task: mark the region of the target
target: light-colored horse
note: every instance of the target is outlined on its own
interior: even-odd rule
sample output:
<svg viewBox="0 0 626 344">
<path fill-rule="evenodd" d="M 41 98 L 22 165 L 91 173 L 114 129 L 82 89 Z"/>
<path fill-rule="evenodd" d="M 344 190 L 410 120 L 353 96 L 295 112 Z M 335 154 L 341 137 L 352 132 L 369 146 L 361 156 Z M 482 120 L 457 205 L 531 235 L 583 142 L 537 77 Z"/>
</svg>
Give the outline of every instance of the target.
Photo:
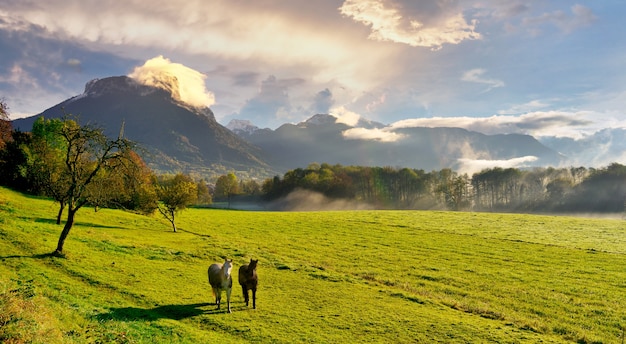
<svg viewBox="0 0 626 344">
<path fill-rule="evenodd" d="M 208 269 L 208 279 L 213 291 L 213 293 L 216 299 L 217 309 L 220 309 L 222 291 L 226 290 L 227 300 L 228 312 L 231 313 L 230 301 L 232 288 L 232 278 L 231 274 L 232 268 L 232 260 L 226 259 L 223 264 L 215 263 L 211 265 Z"/>
</svg>

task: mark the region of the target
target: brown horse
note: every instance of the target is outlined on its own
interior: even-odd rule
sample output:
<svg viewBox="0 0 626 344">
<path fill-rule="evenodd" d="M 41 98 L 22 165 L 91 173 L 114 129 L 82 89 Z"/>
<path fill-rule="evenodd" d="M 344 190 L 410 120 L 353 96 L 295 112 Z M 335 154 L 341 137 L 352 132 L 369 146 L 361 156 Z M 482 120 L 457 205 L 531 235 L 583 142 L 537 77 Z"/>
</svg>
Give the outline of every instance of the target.
<svg viewBox="0 0 626 344">
<path fill-rule="evenodd" d="M 248 290 L 252 290 L 253 309 L 256 309 L 256 293 L 258 281 L 258 277 L 256 271 L 258 260 L 251 259 L 249 264 L 244 265 L 240 267 L 239 272 L 238 281 L 242 288 L 243 294 L 245 301 L 247 307 L 249 303 L 249 297 Z"/>
<path fill-rule="evenodd" d="M 220 309 L 222 289 L 226 291 L 227 299 L 228 313 L 231 313 L 230 301 L 232 288 L 232 278 L 231 274 L 232 268 L 232 260 L 225 259 L 224 264 L 215 263 L 211 265 L 208 269 L 208 276 L 209 282 L 212 288 L 216 301 L 217 309 Z"/>
</svg>

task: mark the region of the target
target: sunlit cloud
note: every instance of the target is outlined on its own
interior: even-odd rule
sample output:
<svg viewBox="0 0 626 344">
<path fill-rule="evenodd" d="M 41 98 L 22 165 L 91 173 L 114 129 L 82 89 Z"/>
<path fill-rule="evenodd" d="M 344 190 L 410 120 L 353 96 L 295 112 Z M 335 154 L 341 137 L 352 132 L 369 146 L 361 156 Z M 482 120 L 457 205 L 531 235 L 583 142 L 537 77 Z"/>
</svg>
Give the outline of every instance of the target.
<svg viewBox="0 0 626 344">
<path fill-rule="evenodd" d="M 168 91 L 172 92 L 173 96 L 184 102 L 197 107 L 209 107 L 215 103 L 215 98 L 212 92 L 207 91 L 204 81 L 206 76 L 197 71 L 178 63 L 173 63 L 168 59 L 160 55 L 145 62 L 145 64 L 136 68 L 128 76 L 145 85 L 163 88 Z"/>
<path fill-rule="evenodd" d="M 346 107 L 340 106 L 342 107 L 335 108 L 331 110 L 330 115 L 331 115 L 337 118 L 336 122 L 345 124 L 349 126 L 356 126 L 358 123 L 361 117 L 360 115 L 345 108 Z"/>
<path fill-rule="evenodd" d="M 434 23 L 430 22 L 428 27 L 424 21 L 405 15 L 398 3 L 382 0 L 346 0 L 340 8 L 341 13 L 346 16 L 371 28 L 371 32 L 369 38 L 373 40 L 401 43 L 416 47 L 428 47 L 434 50 L 441 49 L 444 44 L 458 44 L 466 40 L 480 39 L 481 35 L 476 30 L 477 20 L 472 20 L 469 24 L 460 12 L 449 14 Z"/>
</svg>

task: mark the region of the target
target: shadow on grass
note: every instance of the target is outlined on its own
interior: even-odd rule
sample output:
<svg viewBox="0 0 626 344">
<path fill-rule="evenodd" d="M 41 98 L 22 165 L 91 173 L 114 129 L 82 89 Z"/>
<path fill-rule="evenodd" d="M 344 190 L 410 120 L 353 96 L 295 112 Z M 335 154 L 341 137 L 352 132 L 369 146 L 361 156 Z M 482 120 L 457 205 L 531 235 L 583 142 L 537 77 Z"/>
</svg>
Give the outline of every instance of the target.
<svg viewBox="0 0 626 344">
<path fill-rule="evenodd" d="M 149 309 L 133 307 L 111 308 L 107 313 L 99 314 L 96 318 L 100 321 L 112 320 L 121 321 L 152 321 L 160 319 L 165 319 L 180 320 L 206 314 L 213 314 L 228 313 L 224 304 L 218 311 L 214 303 L 197 303 L 195 304 L 171 305 L 164 305 Z M 233 307 L 231 301 L 231 309 L 234 311 L 238 309 Z"/>
<path fill-rule="evenodd" d="M 30 255 L 18 255 L 0 256 L 0 260 L 10 259 L 25 258 L 39 259 L 50 258 L 65 258 L 63 255 L 56 252 L 51 252 L 49 253 L 38 254 Z"/>
<path fill-rule="evenodd" d="M 128 227 L 116 226 L 106 225 L 93 223 L 76 221 L 74 224 L 76 226 L 92 227 L 97 228 L 120 229 L 125 229 Z M 54 224 L 56 225 L 56 219 L 48 218 L 34 218 L 34 219 L 27 217 L 22 217 L 22 219 L 31 219 L 35 221 L 37 223 Z M 62 223 L 57 225 L 61 227 L 65 224 L 65 221 L 62 221 Z"/>
<path fill-rule="evenodd" d="M 179 228 L 177 228 L 178 231 L 187 233 L 198 236 L 203 237 L 211 238 L 211 236 L 206 234 L 202 234 L 190 231 L 185 229 Z"/>
</svg>

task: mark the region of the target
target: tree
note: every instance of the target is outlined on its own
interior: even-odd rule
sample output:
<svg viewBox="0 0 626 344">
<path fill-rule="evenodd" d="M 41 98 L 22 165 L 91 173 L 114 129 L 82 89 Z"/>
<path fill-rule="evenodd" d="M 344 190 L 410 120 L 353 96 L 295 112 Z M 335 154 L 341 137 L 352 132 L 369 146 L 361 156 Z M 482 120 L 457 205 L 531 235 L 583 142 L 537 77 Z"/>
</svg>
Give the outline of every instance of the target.
<svg viewBox="0 0 626 344">
<path fill-rule="evenodd" d="M 231 197 L 238 193 L 238 183 L 237 178 L 234 173 L 231 172 L 226 175 L 222 175 L 217 179 L 215 187 L 215 193 L 217 196 L 226 197 L 228 202 L 228 208 L 230 208 Z"/>
<path fill-rule="evenodd" d="M 4 99 L 0 99 L 0 150 L 4 148 L 6 142 L 10 141 L 12 136 L 12 127 L 8 111 L 8 107 Z"/>
<path fill-rule="evenodd" d="M 32 142 L 23 148 L 28 157 L 28 178 L 31 192 L 42 193 L 51 197 L 59 203 L 59 210 L 57 216 L 56 223 L 61 224 L 62 215 L 67 203 L 69 184 L 71 183 L 70 176 L 66 171 L 67 167 L 65 161 L 68 148 L 67 141 L 62 135 L 63 126 L 66 125 L 63 120 L 59 119 L 51 119 L 47 120 L 40 116 L 33 124 L 32 132 Z M 67 125 L 77 125 L 76 123 L 68 124 Z"/>
<path fill-rule="evenodd" d="M 110 140 L 104 135 L 103 129 L 90 126 L 81 126 L 76 122 L 67 118 L 63 120 L 63 126 L 58 130 L 65 146 L 63 174 L 66 176 L 60 181 L 59 189 L 67 203 L 67 220 L 62 231 L 54 254 L 62 256 L 65 241 L 73 226 L 77 211 L 89 202 L 88 193 L 88 188 L 92 183 L 96 182 L 101 175 L 101 170 L 111 170 L 119 167 L 124 157 L 123 152 L 131 149 L 134 145 L 131 141 L 121 138 Z"/>
<path fill-rule="evenodd" d="M 197 201 L 198 194 L 197 185 L 190 176 L 180 173 L 174 176 L 164 176 L 160 178 L 157 188 L 157 193 L 160 201 L 157 208 L 160 213 L 172 224 L 173 230 L 175 233 L 177 230 L 175 220 L 177 213 L 185 209 L 190 205 Z"/>
<path fill-rule="evenodd" d="M 211 196 L 209 187 L 207 183 L 203 180 L 199 180 L 197 183 L 197 198 L 198 204 L 211 204 L 212 202 L 212 198 Z"/>
<path fill-rule="evenodd" d="M 29 168 L 28 167 L 29 156 L 25 148 L 29 146 L 32 142 L 32 137 L 30 133 L 26 133 L 19 131 L 13 131 L 11 139 L 5 144 L 4 148 L 0 150 L 0 184 L 25 192 L 28 192 L 30 188 L 28 177 Z"/>
</svg>

